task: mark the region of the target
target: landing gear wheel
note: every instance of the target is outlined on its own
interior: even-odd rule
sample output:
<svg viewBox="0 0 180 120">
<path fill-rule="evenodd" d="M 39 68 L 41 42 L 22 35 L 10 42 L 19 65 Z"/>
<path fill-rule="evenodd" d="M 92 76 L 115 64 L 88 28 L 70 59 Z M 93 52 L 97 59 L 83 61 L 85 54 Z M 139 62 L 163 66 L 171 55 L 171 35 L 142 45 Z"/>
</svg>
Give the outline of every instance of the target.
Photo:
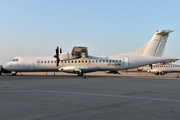
<svg viewBox="0 0 180 120">
<path fill-rule="evenodd" d="M 83 76 L 83 74 L 84 73 L 80 72 L 79 71 L 78 76 Z"/>
<path fill-rule="evenodd" d="M 159 75 L 159 72 L 158 72 L 154 75 Z"/>
<path fill-rule="evenodd" d="M 12 77 L 13 76 L 17 75 L 17 72 L 13 71 L 11 73 Z"/>
</svg>

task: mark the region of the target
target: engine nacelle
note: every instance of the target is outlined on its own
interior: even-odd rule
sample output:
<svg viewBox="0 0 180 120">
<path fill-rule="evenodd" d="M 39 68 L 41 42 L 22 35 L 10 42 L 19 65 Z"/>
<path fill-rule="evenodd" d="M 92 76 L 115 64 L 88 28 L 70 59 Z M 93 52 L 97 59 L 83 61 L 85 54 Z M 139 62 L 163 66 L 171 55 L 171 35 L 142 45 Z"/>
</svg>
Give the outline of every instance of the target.
<svg viewBox="0 0 180 120">
<path fill-rule="evenodd" d="M 68 67 L 63 67 L 59 68 L 59 71 L 70 73 L 73 73 L 75 69 L 75 67 L 73 66 L 66 66 Z"/>
<path fill-rule="evenodd" d="M 70 73 L 80 73 L 80 72 L 84 73 L 93 72 L 99 70 L 99 67 L 95 66 L 87 66 L 79 67 L 75 66 L 77 67 L 73 66 L 66 66 L 68 67 L 63 67 L 59 68 L 59 71 Z"/>
</svg>

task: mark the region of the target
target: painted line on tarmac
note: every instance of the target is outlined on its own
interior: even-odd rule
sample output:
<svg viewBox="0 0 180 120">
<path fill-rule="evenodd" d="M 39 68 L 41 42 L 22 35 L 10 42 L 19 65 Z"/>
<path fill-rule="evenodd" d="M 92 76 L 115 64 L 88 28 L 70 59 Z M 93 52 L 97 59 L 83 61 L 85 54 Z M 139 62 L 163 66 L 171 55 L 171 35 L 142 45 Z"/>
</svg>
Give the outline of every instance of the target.
<svg viewBox="0 0 180 120">
<path fill-rule="evenodd" d="M 103 97 L 107 97 L 122 98 L 135 99 L 150 100 L 160 101 L 169 102 L 173 102 L 180 103 L 180 100 L 174 100 L 170 99 L 158 98 L 145 97 L 129 96 L 120 95 L 106 94 L 101 94 L 91 93 L 75 92 L 61 91 L 45 90 L 9 90 L 5 91 L 0 91 L 0 93 L 4 93 L 19 92 L 42 92 L 57 93 L 65 94 L 78 95 L 93 96 Z"/>
</svg>

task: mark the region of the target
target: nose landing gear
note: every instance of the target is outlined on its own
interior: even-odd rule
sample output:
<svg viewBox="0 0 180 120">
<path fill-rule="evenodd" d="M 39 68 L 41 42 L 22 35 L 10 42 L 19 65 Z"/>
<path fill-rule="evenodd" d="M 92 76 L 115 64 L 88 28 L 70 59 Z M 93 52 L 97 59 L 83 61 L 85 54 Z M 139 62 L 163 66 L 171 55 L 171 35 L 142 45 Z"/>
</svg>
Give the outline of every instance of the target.
<svg viewBox="0 0 180 120">
<path fill-rule="evenodd" d="M 11 74 L 13 76 L 14 76 L 18 73 L 16 71 L 12 71 Z"/>
</svg>

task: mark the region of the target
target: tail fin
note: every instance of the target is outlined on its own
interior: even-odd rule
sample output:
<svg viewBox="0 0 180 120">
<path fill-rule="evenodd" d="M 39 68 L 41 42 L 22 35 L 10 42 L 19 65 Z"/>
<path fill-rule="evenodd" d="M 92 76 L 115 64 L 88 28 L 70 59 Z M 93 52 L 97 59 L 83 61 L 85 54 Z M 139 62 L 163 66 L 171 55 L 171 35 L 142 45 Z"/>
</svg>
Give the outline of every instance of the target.
<svg viewBox="0 0 180 120">
<path fill-rule="evenodd" d="M 166 47 L 166 43 L 168 39 L 168 37 L 170 32 L 174 32 L 171 30 L 158 30 L 153 36 L 151 40 L 146 44 L 144 46 L 137 50 L 132 52 L 126 53 L 125 54 L 139 55 L 146 56 L 162 56 L 164 51 L 165 45 Z"/>
</svg>

